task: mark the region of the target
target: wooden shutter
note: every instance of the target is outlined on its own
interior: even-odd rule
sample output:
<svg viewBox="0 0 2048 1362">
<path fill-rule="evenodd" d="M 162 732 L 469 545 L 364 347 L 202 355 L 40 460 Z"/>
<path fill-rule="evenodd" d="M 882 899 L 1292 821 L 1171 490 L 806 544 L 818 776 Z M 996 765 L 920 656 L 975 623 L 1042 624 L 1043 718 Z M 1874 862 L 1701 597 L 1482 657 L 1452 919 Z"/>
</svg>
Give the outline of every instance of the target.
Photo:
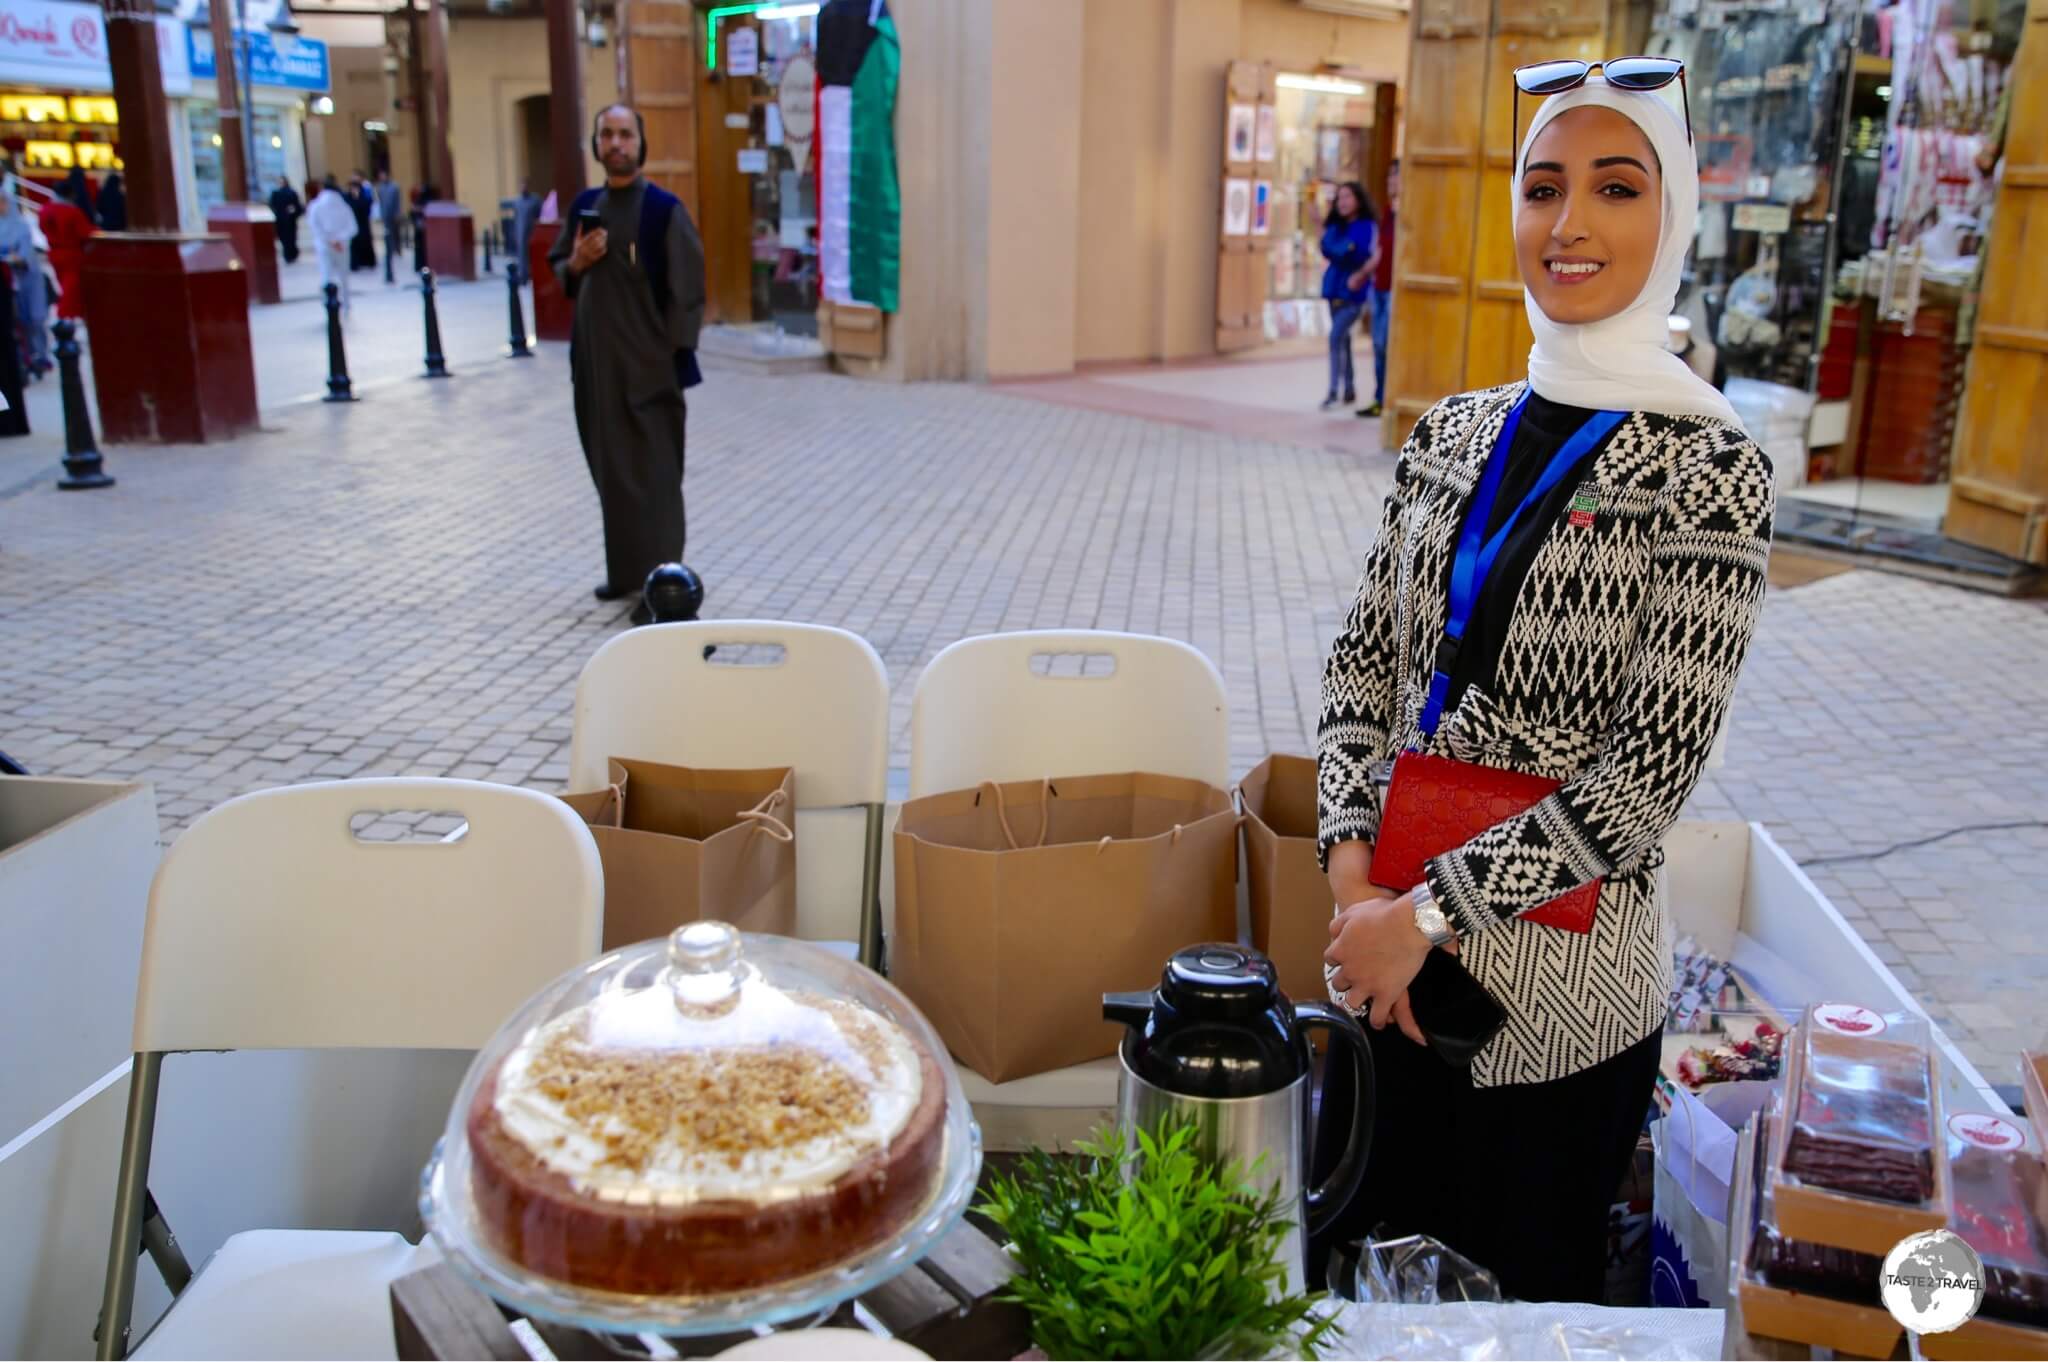
<svg viewBox="0 0 2048 1362">
<path fill-rule="evenodd" d="M 1477 209 L 1482 101 L 1476 97 L 1486 77 L 1488 12 L 1486 0 L 1421 0 L 1413 16 L 1402 175 L 1387 372 L 1388 418 L 1381 423 L 1387 447 L 1397 446 L 1420 415 L 1437 400 L 1461 388 L 1465 361 L 1468 297 L 1472 291 L 1475 213 Z"/>
<path fill-rule="evenodd" d="M 696 81 L 703 62 L 696 12 L 686 0 L 620 0 L 618 7 L 620 97 L 640 112 L 645 121 L 649 156 L 643 170 L 648 179 L 677 195 L 697 218 L 700 208 L 697 166 Z"/>
<path fill-rule="evenodd" d="M 1258 127 L 1261 107 L 1267 120 L 1273 118 L 1277 71 L 1269 65 L 1240 61 L 1229 64 L 1226 80 L 1222 186 L 1220 195 L 1216 346 L 1219 353 L 1240 350 L 1265 343 L 1264 312 L 1270 276 L 1270 234 L 1257 233 L 1259 184 L 1266 184 L 1268 222 L 1274 185 L 1275 161 L 1258 159 Z M 1248 147 L 1233 137 L 1234 110 L 1251 109 L 1252 133 Z M 1231 199 L 1236 193 L 1249 194 L 1243 233 L 1231 231 L 1239 214 Z"/>
<path fill-rule="evenodd" d="M 1388 364 L 1388 417 L 1381 426 L 1384 446 L 1395 449 L 1425 410 L 1442 396 L 1523 378 L 1531 339 L 1513 247 L 1510 189 L 1514 164 L 1512 71 L 1518 65 L 1565 56 L 1597 61 L 1604 53 L 1607 12 L 1604 0 L 1493 0 L 1422 0 L 1413 15 L 1409 88 Z M 1536 102 L 1520 101 L 1522 127 L 1526 128 Z"/>
<path fill-rule="evenodd" d="M 1944 529 L 1953 538 L 2035 564 L 2048 564 L 2048 440 L 2040 432 L 2039 400 L 2048 389 L 2048 273 L 2041 270 L 2039 242 L 2048 238 L 2048 0 L 2031 0 L 2023 38 L 2009 78 L 2010 99 L 2004 173 L 1993 216 L 1978 317 L 1953 456 L 1951 489 Z"/>
</svg>

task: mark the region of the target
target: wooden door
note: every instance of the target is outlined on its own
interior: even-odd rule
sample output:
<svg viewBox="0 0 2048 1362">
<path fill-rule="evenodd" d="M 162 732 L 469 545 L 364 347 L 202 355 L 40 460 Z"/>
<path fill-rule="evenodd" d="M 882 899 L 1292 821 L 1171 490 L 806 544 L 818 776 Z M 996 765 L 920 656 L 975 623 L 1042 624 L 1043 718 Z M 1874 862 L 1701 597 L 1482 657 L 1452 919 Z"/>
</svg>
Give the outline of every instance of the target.
<svg viewBox="0 0 2048 1362">
<path fill-rule="evenodd" d="M 1421 414 L 1436 401 L 1462 387 L 1466 345 L 1467 299 L 1472 286 L 1475 213 L 1477 208 L 1482 100 L 1478 96 L 1486 75 L 1488 14 L 1486 0 L 1420 0 L 1414 11 L 1406 111 L 1402 204 L 1397 228 L 1393 310 L 1387 361 L 1387 418 L 1381 424 L 1386 447 L 1397 447 Z"/>
<path fill-rule="evenodd" d="M 1219 214 L 1216 349 L 1225 353 L 1265 343 L 1264 312 L 1270 277 L 1270 223 L 1278 136 L 1273 133 L 1277 70 L 1266 64 L 1238 61 L 1228 66 L 1225 93 L 1225 138 Z"/>
<path fill-rule="evenodd" d="M 698 91 L 696 140 L 700 156 L 698 225 L 705 244 L 707 263 L 707 320 L 739 325 L 754 321 L 753 279 L 754 189 L 759 174 L 740 171 L 740 153 L 765 144 L 766 85 L 755 76 L 733 76 L 723 53 L 718 70 L 709 74 Z M 728 44 L 732 33 L 756 26 L 751 16 L 727 16 L 718 28 L 720 45 Z M 692 49 L 701 63 L 702 48 Z"/>
<path fill-rule="evenodd" d="M 702 65 L 696 12 L 688 0 L 621 0 L 618 6 L 620 91 L 622 99 L 639 111 L 645 121 L 648 157 L 643 170 L 647 178 L 678 196 L 696 217 L 699 212 L 696 103 L 697 75 Z"/>
<path fill-rule="evenodd" d="M 1501 0 L 1492 38 L 1484 94 L 1484 161 L 1480 176 L 1463 389 L 1478 389 L 1525 378 L 1532 336 L 1527 320 L 1522 283 L 1515 257 L 1511 215 L 1516 149 L 1513 145 L 1515 104 L 1511 75 L 1516 67 L 1539 61 L 1570 57 L 1592 61 L 1604 56 L 1605 0 Z M 1525 97 L 1519 103 L 1521 127 L 1525 129 L 1539 102 Z"/>
<path fill-rule="evenodd" d="M 2039 404 L 2048 387 L 2048 273 L 2039 268 L 2044 243 L 2048 243 L 2048 0 L 2030 0 L 2024 36 L 2009 78 L 2010 101 L 2003 181 L 1994 210 L 1978 318 L 1955 445 L 1945 531 L 1950 537 L 2035 564 L 2048 564 L 2048 440 L 2040 432 Z"/>
</svg>

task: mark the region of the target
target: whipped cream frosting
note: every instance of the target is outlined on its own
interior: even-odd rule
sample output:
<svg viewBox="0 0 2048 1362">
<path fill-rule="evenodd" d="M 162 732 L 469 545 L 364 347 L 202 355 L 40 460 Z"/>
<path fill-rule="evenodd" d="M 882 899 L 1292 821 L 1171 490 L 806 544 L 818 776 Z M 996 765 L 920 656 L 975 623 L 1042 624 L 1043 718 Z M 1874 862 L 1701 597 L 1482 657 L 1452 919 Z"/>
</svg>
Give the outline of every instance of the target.
<svg viewBox="0 0 2048 1362">
<path fill-rule="evenodd" d="M 750 985 L 737 1006 L 717 1016 L 682 1017 L 667 988 L 611 993 L 535 1029 L 507 1058 L 498 1076 L 493 1108 L 508 1133 L 583 1194 L 628 1205 L 674 1206 L 706 1201 L 745 1201 L 764 1206 L 814 1193 L 834 1183 L 866 1155 L 884 1147 L 906 1126 L 922 1095 L 923 1074 L 916 1049 L 896 1025 L 865 1007 Z M 705 1147 L 701 1132 L 685 1120 L 654 1133 L 632 1127 L 615 1105 L 581 1100 L 577 1112 L 548 1091 L 559 1087 L 536 1070 L 560 1071 L 564 1046 L 576 1058 L 587 1054 L 595 1071 L 612 1056 L 630 1059 L 638 1076 L 660 1083 L 669 1071 L 694 1083 L 721 1119 L 759 1132 L 740 1146 Z M 758 1100 L 764 1076 L 811 1072 L 836 1091 L 865 1094 L 829 1132 L 793 1140 L 777 1138 L 779 1103 Z M 630 1135 L 633 1155 L 622 1158 L 618 1149 Z"/>
</svg>

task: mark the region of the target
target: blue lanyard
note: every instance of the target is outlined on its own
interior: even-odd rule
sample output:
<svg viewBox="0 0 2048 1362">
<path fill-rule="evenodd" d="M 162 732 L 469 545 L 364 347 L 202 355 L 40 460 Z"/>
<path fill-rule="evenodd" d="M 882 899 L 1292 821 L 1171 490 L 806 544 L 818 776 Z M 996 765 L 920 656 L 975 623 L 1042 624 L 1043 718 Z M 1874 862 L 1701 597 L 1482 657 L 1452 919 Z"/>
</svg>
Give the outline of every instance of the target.
<svg viewBox="0 0 2048 1362">
<path fill-rule="evenodd" d="M 1597 411 L 1554 453 L 1538 481 L 1490 537 L 1485 533 L 1508 461 L 1508 453 L 1529 395 L 1526 391 L 1509 414 L 1496 441 L 1463 524 L 1453 564 L 1444 637 L 1438 649 L 1426 701 L 1418 725 L 1424 733 L 1435 733 L 1449 690 L 1452 667 L 1481 590 L 1507 538 L 1523 514 L 1543 499 L 1583 457 L 1624 419 L 1626 412 Z"/>
</svg>

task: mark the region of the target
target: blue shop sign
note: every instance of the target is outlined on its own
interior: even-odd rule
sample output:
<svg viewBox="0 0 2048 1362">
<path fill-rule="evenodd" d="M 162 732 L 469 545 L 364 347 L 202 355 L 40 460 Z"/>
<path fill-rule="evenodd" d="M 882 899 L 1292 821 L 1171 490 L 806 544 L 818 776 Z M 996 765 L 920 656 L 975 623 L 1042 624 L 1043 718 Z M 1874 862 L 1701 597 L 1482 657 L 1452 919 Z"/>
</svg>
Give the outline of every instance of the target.
<svg viewBox="0 0 2048 1362">
<path fill-rule="evenodd" d="M 291 40 L 288 51 L 281 51 L 270 33 L 253 29 L 235 35 L 248 56 L 251 83 L 314 92 L 326 92 L 330 87 L 328 49 L 323 41 L 301 37 Z M 216 78 L 214 43 L 210 30 L 197 27 L 186 28 L 192 77 L 210 79 Z"/>
</svg>

